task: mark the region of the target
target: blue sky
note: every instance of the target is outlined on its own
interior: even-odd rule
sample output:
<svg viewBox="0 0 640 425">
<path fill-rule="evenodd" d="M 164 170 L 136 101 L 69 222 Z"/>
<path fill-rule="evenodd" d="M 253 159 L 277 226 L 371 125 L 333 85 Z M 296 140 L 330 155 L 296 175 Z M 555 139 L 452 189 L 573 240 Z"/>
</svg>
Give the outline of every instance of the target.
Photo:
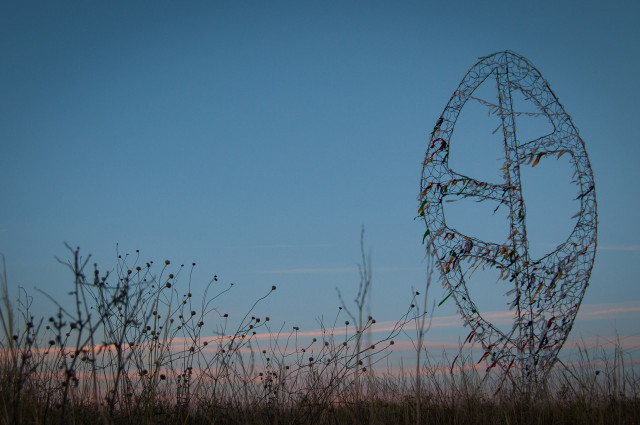
<svg viewBox="0 0 640 425">
<path fill-rule="evenodd" d="M 576 320 L 576 333 L 611 335 L 615 327 L 622 335 L 638 335 L 632 321 L 639 317 L 640 227 L 637 220 L 640 143 L 634 125 L 639 114 L 640 30 L 636 21 L 640 8 L 637 2 L 544 1 L 538 2 L 247 2 L 29 2 L 3 2 L 0 8 L 0 160 L 0 251 L 5 255 L 12 292 L 19 286 L 63 295 L 72 281 L 53 256 L 66 257 L 64 242 L 76 245 L 106 269 L 115 267 L 116 252 L 141 251 L 143 260 L 198 263 L 193 281 L 203 286 L 216 273 L 223 282 L 237 283 L 226 301 L 230 309 L 240 311 L 274 284 L 279 288 L 263 307 L 276 320 L 313 329 L 322 315 L 333 317 L 338 304 L 336 286 L 351 300 L 358 286 L 359 240 L 362 225 L 373 268 L 372 313 L 382 321 L 397 319 L 409 302 L 411 289 L 425 286 L 423 223 L 415 220 L 423 157 L 429 132 L 465 73 L 480 57 L 508 48 L 528 58 L 548 81 L 585 141 L 595 177 L 599 214 L 598 251 L 584 305 L 626 306 L 626 312 Z M 537 185 L 526 208 L 531 217 L 532 249 L 544 254 L 570 232 L 572 205 L 563 180 L 569 173 L 560 162 L 542 167 L 531 178 Z M 457 150 L 457 165 L 482 172 L 493 157 L 476 145 Z M 502 217 L 489 217 L 474 224 L 462 215 L 457 222 L 485 237 L 501 238 Z M 489 284 L 478 302 L 497 312 L 505 306 Z M 434 312 L 437 317 L 457 314 L 452 300 Z M 466 123 L 469 135 L 485 124 L 476 115 Z M 462 327 L 447 331 L 447 337 L 466 337 Z M 432 299 L 442 298 L 444 290 L 433 286 Z"/>
</svg>

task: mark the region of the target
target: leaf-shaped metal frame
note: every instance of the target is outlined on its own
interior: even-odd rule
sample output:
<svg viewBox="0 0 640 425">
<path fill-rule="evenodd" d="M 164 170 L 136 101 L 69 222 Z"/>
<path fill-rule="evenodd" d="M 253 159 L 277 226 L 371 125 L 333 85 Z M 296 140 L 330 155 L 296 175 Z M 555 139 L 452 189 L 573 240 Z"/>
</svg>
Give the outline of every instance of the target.
<svg viewBox="0 0 640 425">
<path fill-rule="evenodd" d="M 498 365 L 506 376 L 531 382 L 545 379 L 570 331 L 588 283 L 595 256 L 597 219 L 594 179 L 584 144 L 571 120 L 539 71 L 526 58 L 505 50 L 480 59 L 467 73 L 438 120 L 431 134 L 423 168 L 418 214 L 423 217 L 428 228 L 423 239 L 436 258 L 444 286 L 456 302 L 470 333 L 467 340 L 474 338 L 481 343 L 490 369 Z M 542 159 L 568 155 L 575 171 L 574 176 L 580 208 L 576 224 L 568 239 L 541 259 L 534 261 L 529 255 L 525 217 L 526 211 L 520 180 L 520 167 L 538 164 Z M 505 152 L 504 183 L 496 184 L 480 181 L 450 169 L 448 165 L 450 141 L 456 121 L 465 103 L 472 98 L 481 102 L 500 118 Z M 509 210 L 510 236 L 503 244 L 484 242 L 447 226 L 443 206 L 445 200 L 451 202 L 466 198 L 505 205 Z M 512 283 L 507 294 L 511 300 L 509 308 L 514 312 L 514 323 L 510 332 L 501 331 L 484 318 L 470 297 L 465 279 L 478 267 L 494 267 L 499 269 L 501 278 Z M 518 89 L 554 127 L 551 133 L 537 139 L 522 141 L 518 139 L 517 117 L 521 112 L 513 110 L 512 94 Z M 474 90 L 489 78 L 495 79 L 497 91 L 496 103 L 473 97 Z"/>
</svg>

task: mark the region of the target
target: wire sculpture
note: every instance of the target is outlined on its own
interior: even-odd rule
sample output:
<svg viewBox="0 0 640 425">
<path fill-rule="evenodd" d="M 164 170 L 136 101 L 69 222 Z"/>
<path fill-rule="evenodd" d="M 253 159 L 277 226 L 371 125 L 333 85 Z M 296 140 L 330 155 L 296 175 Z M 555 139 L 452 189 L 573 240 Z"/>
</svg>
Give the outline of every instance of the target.
<svg viewBox="0 0 640 425">
<path fill-rule="evenodd" d="M 553 365 L 572 327 L 586 288 L 595 258 L 597 217 L 594 180 L 584 144 L 570 118 L 541 74 L 527 59 L 510 51 L 503 51 L 484 57 L 471 67 L 452 96 L 432 131 L 423 165 L 418 213 L 428 225 L 423 240 L 436 257 L 436 263 L 448 294 L 441 304 L 452 295 L 466 324 L 472 329 L 465 342 L 475 340 L 481 343 L 484 353 L 481 359 L 489 364 L 487 372 L 498 365 L 504 376 L 526 385 L 543 381 Z M 522 195 L 520 168 L 526 166 L 535 166 L 546 158 L 568 155 L 575 172 L 572 182 L 577 186 L 577 195 L 580 205 L 576 223 L 569 237 L 554 250 L 538 260 L 530 259 L 525 221 L 525 201 Z M 499 128 L 504 142 L 504 183 L 496 184 L 480 181 L 452 170 L 448 166 L 450 141 L 456 121 L 465 103 L 471 99 L 477 101 L 499 117 L 501 124 Z M 502 244 L 485 242 L 447 226 L 443 206 L 443 201 L 452 202 L 466 198 L 497 203 L 509 208 L 510 234 Z M 469 294 L 467 280 L 478 267 L 500 270 L 500 279 L 511 284 L 506 292 L 514 318 L 513 327 L 504 333 L 484 318 Z M 546 117 L 553 126 L 551 133 L 534 140 L 519 140 L 516 118 L 524 113 L 513 110 L 512 94 L 517 90 L 537 107 L 537 112 L 526 114 Z M 495 79 L 498 99 L 493 101 L 474 97 L 474 92 L 486 79 Z"/>
</svg>

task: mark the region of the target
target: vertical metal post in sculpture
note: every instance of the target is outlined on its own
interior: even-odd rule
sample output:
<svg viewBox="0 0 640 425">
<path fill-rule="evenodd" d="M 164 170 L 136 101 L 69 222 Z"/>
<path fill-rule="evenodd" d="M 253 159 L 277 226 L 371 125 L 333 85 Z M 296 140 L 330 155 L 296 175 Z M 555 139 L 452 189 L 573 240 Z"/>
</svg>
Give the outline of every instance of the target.
<svg viewBox="0 0 640 425">
<path fill-rule="evenodd" d="M 419 214 L 428 226 L 423 240 L 434 250 L 444 286 L 456 302 L 465 322 L 472 329 L 468 339 L 474 338 L 481 343 L 485 353 L 482 359 L 489 362 L 488 370 L 498 365 L 504 374 L 524 380 L 521 384 L 535 383 L 546 377 L 570 331 L 588 283 L 596 252 L 596 204 L 594 180 L 584 144 L 573 124 L 540 72 L 524 58 L 510 51 L 504 51 L 482 58 L 467 73 L 438 120 L 430 137 L 422 173 Z M 541 259 L 535 260 L 529 256 L 526 222 L 526 210 L 520 180 L 520 167 L 533 166 L 550 158 L 558 158 L 567 154 L 575 171 L 576 198 L 580 203 L 577 222 L 569 238 Z M 463 170 L 451 170 L 448 165 L 450 143 L 456 121 L 464 105 L 470 99 L 477 101 L 499 117 L 504 145 L 504 181 L 499 184 L 483 182 L 465 174 Z M 446 226 L 443 201 L 453 202 L 466 198 L 503 205 L 509 208 L 510 234 L 502 243 L 485 242 Z M 467 279 L 477 267 L 497 269 L 508 287 L 506 291 L 515 319 L 510 331 L 503 332 L 486 320 L 469 295 Z M 517 119 L 523 112 L 514 110 L 512 96 L 516 90 L 536 106 L 538 112 L 526 114 L 546 116 L 554 128 L 552 132 L 534 140 L 520 140 Z M 497 91 L 495 99 L 482 99 L 474 96 L 474 91 L 487 79 L 495 80 Z"/>
</svg>

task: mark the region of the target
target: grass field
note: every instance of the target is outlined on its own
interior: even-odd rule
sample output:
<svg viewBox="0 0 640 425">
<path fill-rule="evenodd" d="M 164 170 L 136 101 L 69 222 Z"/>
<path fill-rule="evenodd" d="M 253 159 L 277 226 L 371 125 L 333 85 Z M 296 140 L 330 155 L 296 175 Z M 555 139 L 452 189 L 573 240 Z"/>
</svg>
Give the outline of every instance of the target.
<svg viewBox="0 0 640 425">
<path fill-rule="evenodd" d="M 272 325 L 270 318 L 253 316 L 256 306 L 278 289 L 274 286 L 255 296 L 243 317 L 231 319 L 221 308 L 230 285 L 214 293 L 210 283 L 204 293 L 192 294 L 190 267 L 139 262 L 138 255 L 119 257 L 114 273 L 102 273 L 76 250 L 70 249 L 70 260 L 61 262 L 71 271 L 70 302 L 50 298 L 57 312 L 52 317 L 36 317 L 29 294 L 21 290 L 14 301 L 9 297 L 6 273 L 2 274 L 0 354 L 0 423 L 5 424 L 442 424 L 640 424 L 640 379 L 629 356 L 618 346 L 611 355 L 594 362 L 591 353 L 599 347 L 581 347 L 577 361 L 557 364 L 546 382 L 526 390 L 513 381 L 485 373 L 486 366 L 464 356 L 452 368 L 447 360 L 434 365 L 421 347 L 428 330 L 424 295 L 416 292 L 410 306 L 388 333 L 374 341 L 370 331 L 376 320 L 363 314 L 370 276 L 364 258 L 358 297 L 352 310 L 342 301 L 344 311 L 312 337 L 295 328 L 285 331 Z M 403 328 L 413 328 L 416 348 L 414 365 L 390 365 L 390 354 Z M 202 329 L 216 329 L 212 335 Z"/>
</svg>

